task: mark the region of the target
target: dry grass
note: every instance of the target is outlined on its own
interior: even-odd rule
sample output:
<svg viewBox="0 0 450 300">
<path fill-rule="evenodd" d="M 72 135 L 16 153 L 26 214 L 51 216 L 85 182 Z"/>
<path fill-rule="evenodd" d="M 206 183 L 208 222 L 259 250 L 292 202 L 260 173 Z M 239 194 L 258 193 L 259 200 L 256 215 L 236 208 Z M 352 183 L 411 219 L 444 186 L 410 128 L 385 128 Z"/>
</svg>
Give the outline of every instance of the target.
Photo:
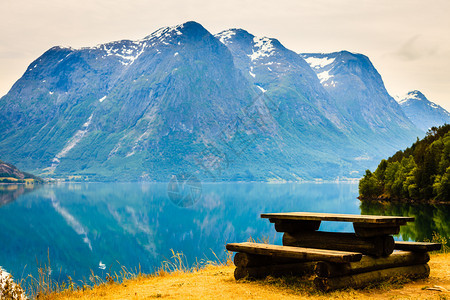
<svg viewBox="0 0 450 300">
<path fill-rule="evenodd" d="M 315 290 L 309 278 L 298 279 L 294 278 L 287 278 L 279 279 L 269 278 L 258 281 L 249 281 L 245 280 L 235 281 L 233 275 L 234 267 L 231 263 L 220 265 L 208 265 L 188 270 L 180 268 L 180 263 L 169 266 L 174 270 L 170 273 L 161 269 L 158 275 L 140 275 L 132 279 L 127 279 L 121 284 L 107 282 L 95 287 L 81 291 L 65 291 L 44 296 L 38 299 L 152 299 L 156 298 L 177 299 L 295 299 L 303 298 L 314 299 L 450 299 L 450 291 L 436 291 L 445 289 L 450 290 L 450 254 L 440 254 L 432 254 L 430 263 L 431 273 L 429 279 L 405 282 L 387 282 L 361 290 L 348 289 L 325 294 Z M 442 287 L 429 290 L 435 286 Z"/>
<path fill-rule="evenodd" d="M 438 253 L 449 253 L 450 251 L 450 242 L 448 238 L 442 235 L 437 232 L 433 232 L 431 240 L 425 239 L 424 242 L 440 243 L 442 246 L 441 250 L 435 252 Z"/>
</svg>

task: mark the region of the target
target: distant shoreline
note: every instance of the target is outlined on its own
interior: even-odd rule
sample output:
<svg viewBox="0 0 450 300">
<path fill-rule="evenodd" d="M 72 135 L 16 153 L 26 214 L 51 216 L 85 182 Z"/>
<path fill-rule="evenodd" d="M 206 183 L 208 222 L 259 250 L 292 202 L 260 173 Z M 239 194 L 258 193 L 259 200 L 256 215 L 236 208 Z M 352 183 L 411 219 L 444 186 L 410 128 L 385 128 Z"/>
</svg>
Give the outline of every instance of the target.
<svg viewBox="0 0 450 300">
<path fill-rule="evenodd" d="M 295 183 L 313 183 L 317 184 L 328 183 L 359 183 L 360 178 L 356 179 L 342 180 L 312 180 L 290 181 L 205 181 L 200 181 L 201 183 L 210 184 L 214 184 L 231 183 L 229 184 L 238 183 L 265 183 L 272 184 Z M 94 181 L 96 180 L 90 181 L 81 181 L 59 180 L 47 180 L 44 178 L 45 183 L 168 183 L 171 181 Z"/>
<path fill-rule="evenodd" d="M 359 195 L 357 198 L 362 202 L 373 202 L 383 204 L 388 204 L 392 203 L 399 204 L 421 204 L 442 205 L 450 205 L 450 202 L 433 200 L 417 200 L 404 198 L 400 199 L 394 199 L 386 197 L 381 197 L 361 198 Z"/>
</svg>

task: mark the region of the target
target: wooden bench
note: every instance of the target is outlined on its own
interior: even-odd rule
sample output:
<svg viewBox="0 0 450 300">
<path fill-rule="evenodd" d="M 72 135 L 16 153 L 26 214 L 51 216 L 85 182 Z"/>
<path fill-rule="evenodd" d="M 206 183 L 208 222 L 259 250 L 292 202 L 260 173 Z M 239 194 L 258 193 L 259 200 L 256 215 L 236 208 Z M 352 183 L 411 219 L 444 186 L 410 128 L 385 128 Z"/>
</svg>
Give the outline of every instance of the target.
<svg viewBox="0 0 450 300">
<path fill-rule="evenodd" d="M 438 243 L 416 242 L 412 242 L 396 241 L 394 246 L 395 250 L 400 250 L 418 252 L 422 252 L 437 251 L 441 249 L 442 248 L 442 244 Z"/>
<path fill-rule="evenodd" d="M 226 245 L 226 249 L 237 253 L 234 258 L 234 262 L 237 268 L 235 269 L 234 276 L 236 280 L 244 278 L 263 278 L 269 275 L 274 276 L 280 276 L 293 275 L 300 276 L 313 273 L 316 266 L 316 261 L 324 261 L 337 264 L 356 262 L 362 259 L 362 253 L 306 248 L 274 245 L 248 242 L 242 243 L 231 243 Z"/>
<path fill-rule="evenodd" d="M 339 251 L 307 248 L 299 247 L 282 246 L 276 245 L 257 243 L 245 242 L 243 243 L 231 243 L 226 245 L 226 249 L 230 251 L 244 253 L 287 258 L 296 259 L 303 261 L 326 261 L 338 263 L 355 262 L 361 260 L 363 254 L 359 253 Z"/>
</svg>

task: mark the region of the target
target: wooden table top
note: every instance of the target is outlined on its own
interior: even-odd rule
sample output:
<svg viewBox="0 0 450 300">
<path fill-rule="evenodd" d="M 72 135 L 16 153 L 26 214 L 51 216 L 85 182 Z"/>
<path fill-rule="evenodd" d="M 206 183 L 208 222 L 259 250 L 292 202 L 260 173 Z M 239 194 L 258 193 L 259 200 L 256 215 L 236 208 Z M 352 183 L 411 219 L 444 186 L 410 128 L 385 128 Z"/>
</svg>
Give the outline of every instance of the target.
<svg viewBox="0 0 450 300">
<path fill-rule="evenodd" d="M 340 214 L 328 213 L 295 212 L 288 212 L 286 213 L 265 213 L 261 214 L 261 218 L 266 218 L 278 220 L 286 220 L 313 221 L 336 221 L 345 222 L 362 223 L 383 224 L 387 224 L 394 223 L 399 225 L 406 224 L 406 222 L 412 222 L 415 220 L 414 217 L 387 216 L 367 215 Z"/>
</svg>

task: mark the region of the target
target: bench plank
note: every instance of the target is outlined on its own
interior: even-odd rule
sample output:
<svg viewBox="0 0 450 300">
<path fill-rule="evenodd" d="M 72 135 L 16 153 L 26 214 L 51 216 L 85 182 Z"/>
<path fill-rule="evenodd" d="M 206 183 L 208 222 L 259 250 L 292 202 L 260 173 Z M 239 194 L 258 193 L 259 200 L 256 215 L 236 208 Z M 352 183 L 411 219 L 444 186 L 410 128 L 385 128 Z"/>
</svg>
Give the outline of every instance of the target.
<svg viewBox="0 0 450 300">
<path fill-rule="evenodd" d="M 316 262 L 296 262 L 298 263 L 275 265 L 271 265 L 255 267 L 237 267 L 234 273 L 235 279 L 238 280 L 244 278 L 255 279 L 264 278 L 268 276 L 276 277 L 291 276 L 302 276 L 308 274 L 313 274 L 315 268 Z"/>
<path fill-rule="evenodd" d="M 317 262 L 315 269 L 316 276 L 330 278 L 356 274 L 396 267 L 425 264 L 431 259 L 427 252 L 398 251 L 387 257 L 375 258 L 375 257 L 363 255 L 361 261 L 357 262 L 343 264 L 339 264 L 321 261 Z"/>
<path fill-rule="evenodd" d="M 314 231 L 319 230 L 321 221 L 301 221 L 289 220 L 269 219 L 270 222 L 274 223 L 276 232 L 295 232 Z"/>
<path fill-rule="evenodd" d="M 236 267 L 243 267 L 247 268 L 250 267 L 258 267 L 263 266 L 274 265 L 293 264 L 301 262 L 301 260 L 297 259 L 282 257 L 262 255 L 251 254 L 242 252 L 239 252 L 235 254 L 233 261 Z"/>
<path fill-rule="evenodd" d="M 275 256 L 313 261 L 325 261 L 341 263 L 360 261 L 362 257 L 361 253 L 342 251 L 328 250 L 308 248 L 274 245 L 257 243 L 245 242 L 243 243 L 231 243 L 226 245 L 227 250 L 235 252 L 242 252 L 252 254 Z"/>
<path fill-rule="evenodd" d="M 395 250 L 400 250 L 417 252 L 421 252 L 436 251 L 441 249 L 442 245 L 443 244 L 437 243 L 416 242 L 404 242 L 396 241 L 394 247 Z"/>
<path fill-rule="evenodd" d="M 265 213 L 261 214 L 261 218 L 277 219 L 282 220 L 291 220 L 314 221 L 336 221 L 345 222 L 364 223 L 385 224 L 387 223 L 395 225 L 403 225 L 407 222 L 414 222 L 414 217 L 385 216 L 367 215 L 340 214 L 326 213 L 297 212 L 289 212 L 287 213 Z"/>
<path fill-rule="evenodd" d="M 384 269 L 351 275 L 330 278 L 318 277 L 314 278 L 314 283 L 317 288 L 323 291 L 328 291 L 345 288 L 361 288 L 373 283 L 392 278 L 410 278 L 414 279 L 425 278 L 429 276 L 430 270 L 428 264 L 419 264 L 421 265 L 404 266 Z"/>
<path fill-rule="evenodd" d="M 353 223 L 353 227 L 356 235 L 362 237 L 372 237 L 388 235 L 397 235 L 400 231 L 400 226 L 376 226 L 378 227 L 372 226 L 363 226 L 368 224 L 363 223 Z"/>
</svg>

